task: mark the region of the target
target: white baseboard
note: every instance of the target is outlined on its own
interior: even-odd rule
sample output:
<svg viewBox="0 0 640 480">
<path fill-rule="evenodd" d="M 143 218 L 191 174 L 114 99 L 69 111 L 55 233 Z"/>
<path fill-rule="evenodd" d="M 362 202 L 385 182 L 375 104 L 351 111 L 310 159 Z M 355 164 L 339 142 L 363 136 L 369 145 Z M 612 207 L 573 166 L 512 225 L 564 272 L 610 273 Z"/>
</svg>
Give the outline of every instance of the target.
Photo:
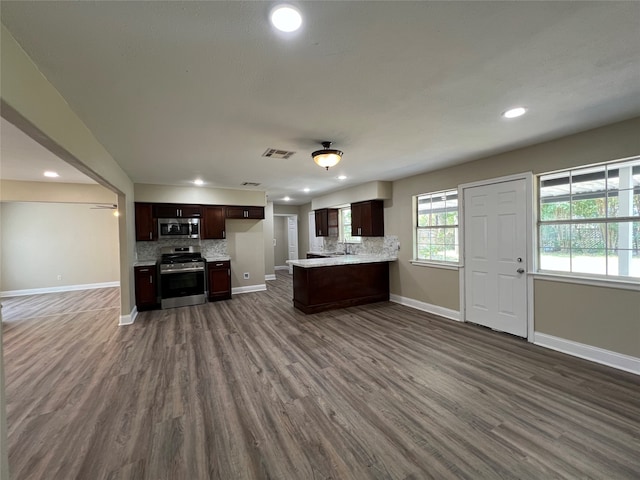
<svg viewBox="0 0 640 480">
<path fill-rule="evenodd" d="M 263 291 L 267 290 L 266 285 L 267 284 L 260 284 L 256 285 L 253 285 L 241 287 L 236 287 L 232 288 L 232 294 L 238 294 L 256 292 Z"/>
<path fill-rule="evenodd" d="M 276 266 L 275 265 L 274 270 L 289 270 L 289 266 L 287 265 L 282 265 L 280 266 Z"/>
<path fill-rule="evenodd" d="M 119 326 L 130 325 L 134 323 L 138 313 L 137 308 L 135 305 L 129 315 L 121 315 L 120 317 Z"/>
<path fill-rule="evenodd" d="M 636 374 L 640 375 L 640 358 L 634 357 L 585 344 L 580 343 L 538 332 L 534 332 L 534 344 L 591 361 Z"/>
<path fill-rule="evenodd" d="M 400 295 L 390 294 L 390 301 L 413 308 L 457 321 L 462 321 L 460 312 L 440 306 L 427 303 L 406 297 L 398 296 Z"/>
<path fill-rule="evenodd" d="M 84 290 L 104 288 L 119 287 L 121 282 L 115 280 L 114 282 L 94 283 L 90 284 L 70 285 L 65 286 L 41 288 L 18 290 L 6 291 L 0 292 L 0 298 L 5 297 L 23 296 L 41 294 L 61 292 Z"/>
<path fill-rule="evenodd" d="M 265 277 L 265 281 L 272 281 L 277 279 L 275 274 L 266 274 Z"/>
</svg>

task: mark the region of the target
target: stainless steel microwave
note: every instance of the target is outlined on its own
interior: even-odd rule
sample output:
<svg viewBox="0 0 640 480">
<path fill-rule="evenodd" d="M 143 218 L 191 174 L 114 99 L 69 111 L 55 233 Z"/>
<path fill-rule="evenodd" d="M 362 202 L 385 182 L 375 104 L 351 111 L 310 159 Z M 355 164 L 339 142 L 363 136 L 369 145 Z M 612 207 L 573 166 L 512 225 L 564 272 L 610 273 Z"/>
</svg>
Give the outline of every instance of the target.
<svg viewBox="0 0 640 480">
<path fill-rule="evenodd" d="M 175 239 L 179 238 L 183 239 L 187 238 L 192 239 L 196 239 L 200 238 L 200 219 L 196 218 L 187 218 L 167 219 L 161 218 L 157 220 L 158 222 L 158 239 Z"/>
</svg>

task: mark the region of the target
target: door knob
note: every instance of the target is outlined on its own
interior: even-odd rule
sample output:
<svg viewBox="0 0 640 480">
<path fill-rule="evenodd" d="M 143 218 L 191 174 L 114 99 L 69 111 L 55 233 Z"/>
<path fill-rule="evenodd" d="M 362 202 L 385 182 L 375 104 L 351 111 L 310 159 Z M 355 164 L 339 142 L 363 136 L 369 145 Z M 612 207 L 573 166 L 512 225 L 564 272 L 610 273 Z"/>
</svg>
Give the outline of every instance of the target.
<svg viewBox="0 0 640 480">
<path fill-rule="evenodd" d="M 517 273 L 521 274 L 525 272 L 526 271 L 522 268 L 518 268 L 517 271 Z"/>
</svg>

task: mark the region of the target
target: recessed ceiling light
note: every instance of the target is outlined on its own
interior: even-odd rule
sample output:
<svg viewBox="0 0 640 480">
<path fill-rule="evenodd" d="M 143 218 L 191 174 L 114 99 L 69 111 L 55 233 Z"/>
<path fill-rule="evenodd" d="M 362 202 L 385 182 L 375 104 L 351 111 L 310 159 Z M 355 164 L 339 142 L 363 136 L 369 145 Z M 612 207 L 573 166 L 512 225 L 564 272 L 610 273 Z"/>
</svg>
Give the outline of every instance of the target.
<svg viewBox="0 0 640 480">
<path fill-rule="evenodd" d="M 345 180 L 347 177 L 345 175 L 341 175 L 337 177 L 339 181 L 340 180 Z"/>
<path fill-rule="evenodd" d="M 202 186 L 204 183 L 205 182 L 201 179 L 197 179 L 193 181 L 194 184 L 198 186 Z"/>
<path fill-rule="evenodd" d="M 305 188 L 302 190 L 306 193 L 310 192 L 310 188 L 306 187 L 308 188 Z"/>
<path fill-rule="evenodd" d="M 59 174 L 57 172 L 51 171 L 45 171 L 44 174 L 44 176 L 48 177 L 53 178 L 59 177 Z"/>
<path fill-rule="evenodd" d="M 289 33 L 298 30 L 302 23 L 302 17 L 299 11 L 295 8 L 289 5 L 278 5 L 271 13 L 270 18 L 272 23 L 278 30 Z"/>
<path fill-rule="evenodd" d="M 285 196 L 283 200 L 286 201 L 290 201 L 290 197 L 289 196 Z"/>
<path fill-rule="evenodd" d="M 523 115 L 528 111 L 525 107 L 516 107 L 503 112 L 502 116 L 506 118 L 515 118 L 519 117 Z"/>
</svg>

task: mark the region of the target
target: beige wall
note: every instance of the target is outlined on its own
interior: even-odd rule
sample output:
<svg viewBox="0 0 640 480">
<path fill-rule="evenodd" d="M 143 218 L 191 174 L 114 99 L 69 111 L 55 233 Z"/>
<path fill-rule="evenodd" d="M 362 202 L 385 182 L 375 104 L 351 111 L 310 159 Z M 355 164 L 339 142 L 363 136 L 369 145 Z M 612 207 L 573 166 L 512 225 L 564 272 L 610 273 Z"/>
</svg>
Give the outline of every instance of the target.
<svg viewBox="0 0 640 480">
<path fill-rule="evenodd" d="M 202 187 L 157 185 L 143 184 L 134 184 L 135 202 L 163 202 L 170 203 L 224 205 L 264 206 L 267 204 L 265 192 L 261 191 L 241 190 Z"/>
<path fill-rule="evenodd" d="M 265 262 L 264 249 L 257 247 L 264 245 L 263 221 L 257 220 L 230 220 L 226 220 L 228 252 L 231 258 L 232 288 L 243 287 L 248 287 L 256 285 L 263 285 L 265 282 Z M 247 281 L 242 277 L 245 272 L 250 273 L 250 277 Z"/>
<path fill-rule="evenodd" d="M 0 328 L 0 480 L 9 480 L 8 448 L 7 443 L 6 405 L 4 372 L 3 353 L 3 328 Z M 0 325 L 2 325 L 2 319 L 1 304 L 0 307 Z"/>
<path fill-rule="evenodd" d="M 287 217 L 281 216 L 274 216 L 274 237 L 276 241 L 276 245 L 274 248 L 274 266 L 285 266 L 288 259 L 288 226 Z"/>
<path fill-rule="evenodd" d="M 299 207 L 294 205 L 282 205 L 278 204 L 274 206 L 273 214 L 292 215 L 298 215 L 299 213 Z"/>
<path fill-rule="evenodd" d="M 458 273 L 454 271 L 413 265 L 409 263 L 413 256 L 413 230 L 412 197 L 418 194 L 456 187 L 460 184 L 529 171 L 540 173 L 581 165 L 631 157 L 640 154 L 640 117 L 623 122 L 449 168 L 418 175 L 393 182 L 393 199 L 385 201 L 385 232 L 398 235 L 401 246 L 399 261 L 391 266 L 391 293 L 401 296 L 455 310 L 460 310 Z M 602 310 L 587 310 L 578 314 L 567 310 L 561 319 L 549 309 L 536 310 L 543 305 L 559 305 L 566 301 L 564 295 L 569 290 L 563 285 L 553 289 L 556 282 L 551 282 L 551 288 L 539 287 L 536 281 L 535 312 L 535 330 L 552 335 L 560 333 L 563 338 L 622 353 L 629 352 L 629 319 L 613 315 L 602 317 Z M 617 305 L 614 312 L 636 312 L 640 299 L 638 292 L 620 294 L 617 290 L 577 285 L 570 289 L 571 298 L 591 297 L 598 298 L 601 305 Z M 609 330 L 606 338 L 601 335 L 604 323 Z"/>
<path fill-rule="evenodd" d="M 537 279 L 534 283 L 535 297 L 535 316 L 536 330 L 551 335 L 593 345 L 640 358 L 640 292 L 635 291 L 571 284 Z"/>
<path fill-rule="evenodd" d="M 118 282 L 120 277 L 119 262 L 118 220 L 113 214 L 113 210 L 92 209 L 86 204 L 29 203 L 2 203 L 0 215 L 0 239 L 1 243 L 0 292 L 112 282 Z"/>
<path fill-rule="evenodd" d="M 389 199 L 392 195 L 392 182 L 380 181 L 374 181 L 341 190 L 322 196 L 313 198 L 312 203 L 312 209 L 329 208 L 340 206 L 356 202 L 377 199 Z"/>
<path fill-rule="evenodd" d="M 108 189 L 98 184 L 74 184 L 54 182 L 37 182 L 6 180 L 0 180 L 0 201 L 31 202 L 76 203 L 86 203 L 117 204 L 117 195 Z"/>
<path fill-rule="evenodd" d="M 265 218 L 263 222 L 265 266 L 265 275 L 274 275 L 274 249 L 273 245 L 274 231 L 274 204 L 269 201 L 265 207 Z"/>
<path fill-rule="evenodd" d="M 133 195 L 133 184 L 127 175 L 70 107 L 65 100 L 34 64 L 3 24 L 1 28 L 0 55 L 0 96 L 2 100 L 2 116 L 36 140 L 45 147 L 89 176 L 119 195 L 119 229 L 120 245 L 119 258 L 121 277 L 121 315 L 130 315 L 134 302 L 133 263 L 135 256 L 135 237 Z"/>
<path fill-rule="evenodd" d="M 309 214 L 312 210 L 311 203 L 299 206 L 298 227 L 299 244 L 298 246 L 299 258 L 306 258 L 306 254 L 309 250 Z"/>
</svg>

